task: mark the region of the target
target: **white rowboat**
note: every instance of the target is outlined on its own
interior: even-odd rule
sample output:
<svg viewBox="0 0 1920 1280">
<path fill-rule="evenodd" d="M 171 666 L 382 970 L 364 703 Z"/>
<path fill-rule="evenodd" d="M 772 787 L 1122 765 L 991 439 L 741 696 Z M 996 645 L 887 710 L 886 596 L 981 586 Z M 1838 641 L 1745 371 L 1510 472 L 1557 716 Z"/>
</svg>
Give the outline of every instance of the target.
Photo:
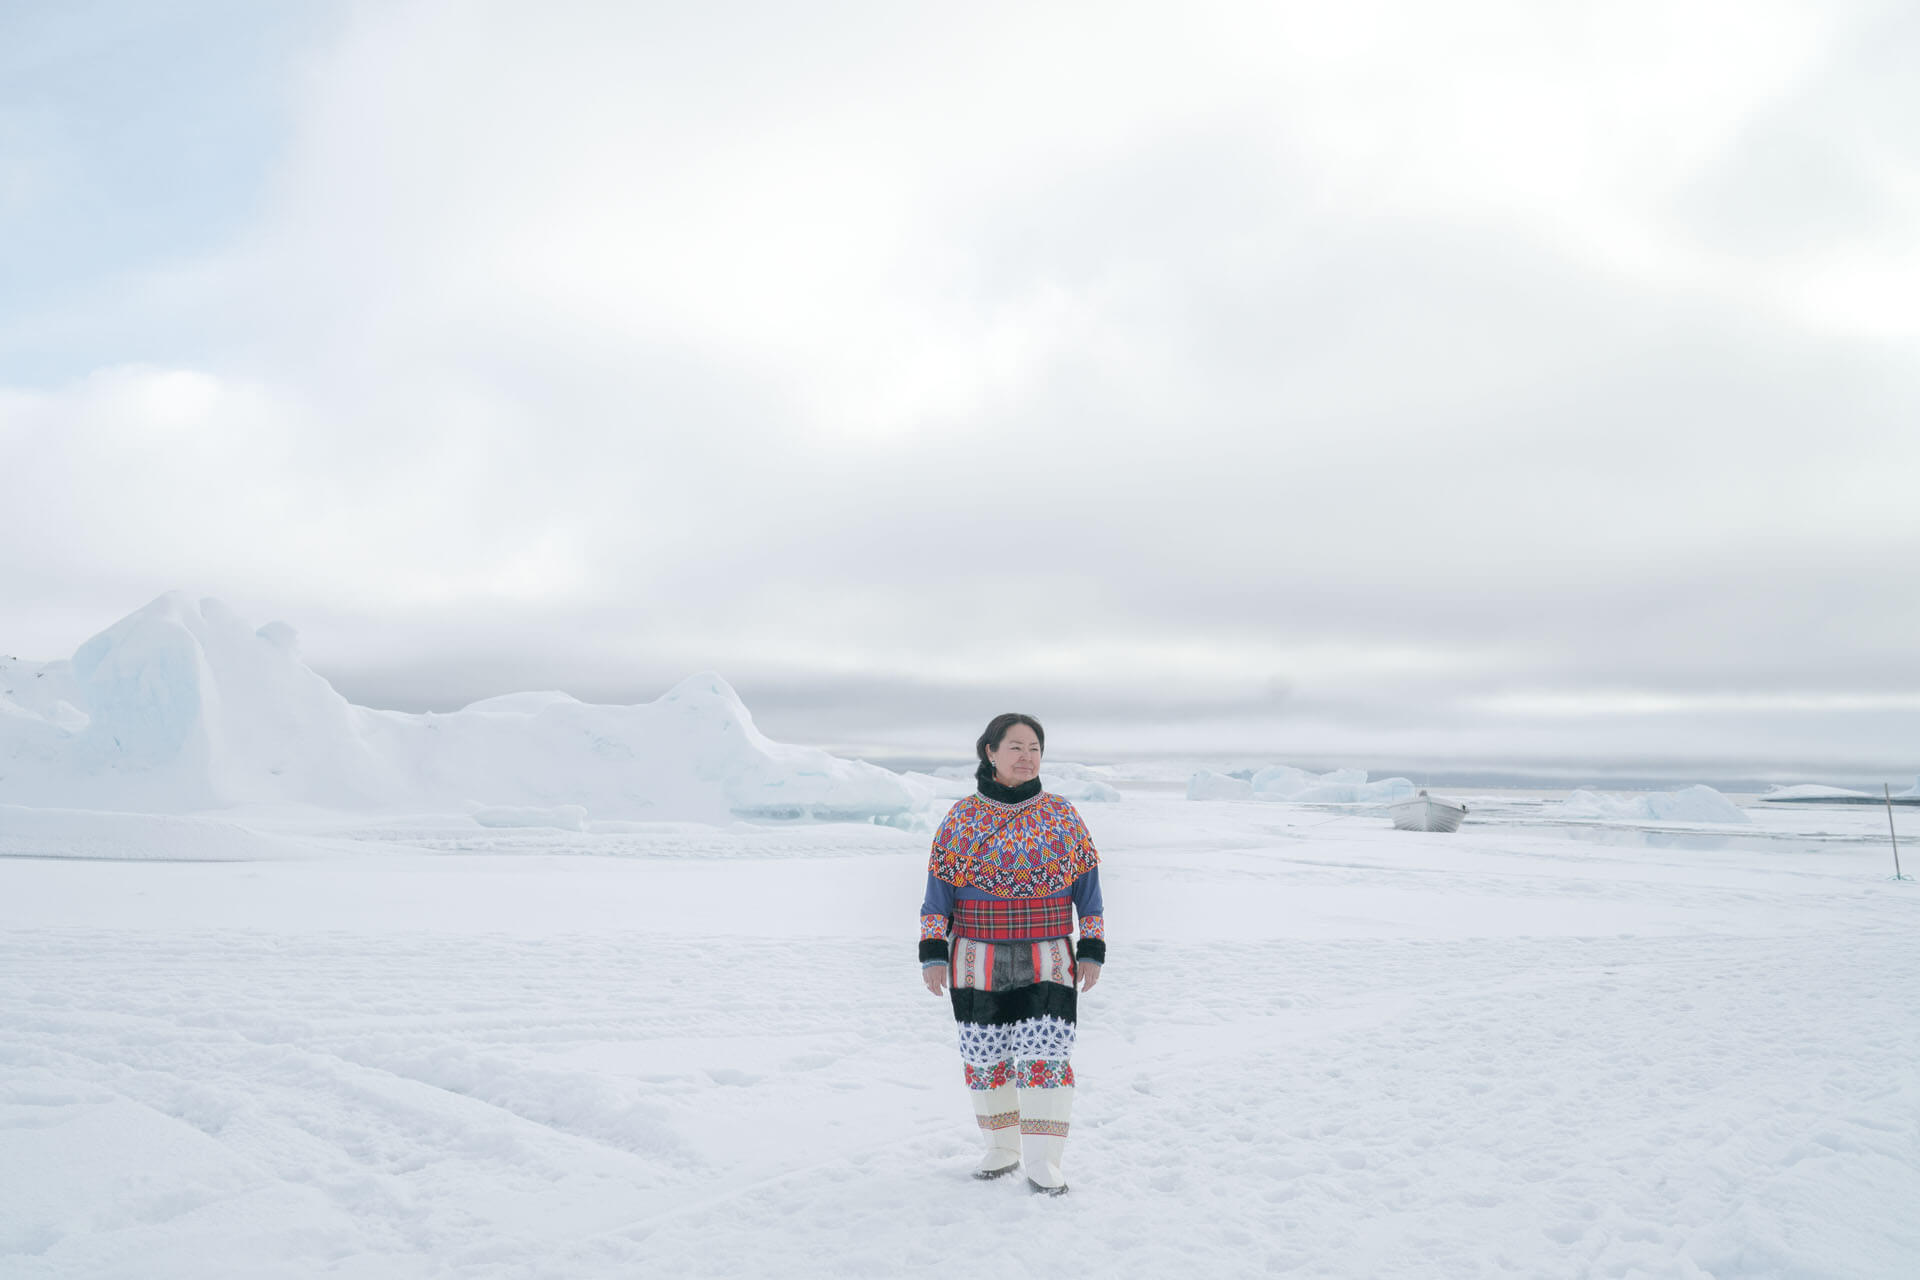
<svg viewBox="0 0 1920 1280">
<path fill-rule="evenodd" d="M 1388 807 L 1396 829 L 1437 832 L 1452 832 L 1458 829 L 1467 812 L 1466 806 L 1431 798 L 1425 790 L 1421 790 L 1417 798 L 1392 804 Z"/>
</svg>

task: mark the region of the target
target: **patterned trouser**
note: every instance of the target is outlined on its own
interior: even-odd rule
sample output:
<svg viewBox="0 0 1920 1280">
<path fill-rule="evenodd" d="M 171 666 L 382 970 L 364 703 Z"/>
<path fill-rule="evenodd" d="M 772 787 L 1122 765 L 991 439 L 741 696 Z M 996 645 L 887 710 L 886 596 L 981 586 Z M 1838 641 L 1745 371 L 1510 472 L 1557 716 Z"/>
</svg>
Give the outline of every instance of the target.
<svg viewBox="0 0 1920 1280">
<path fill-rule="evenodd" d="M 992 942 L 956 937 L 952 944 L 952 998 L 967 1088 L 986 1091 L 1011 1084 L 1023 1088 L 1055 1088 L 1076 1083 L 1069 1060 L 1076 1034 L 1075 966 L 1070 944 L 1065 938 L 1033 942 Z"/>
</svg>

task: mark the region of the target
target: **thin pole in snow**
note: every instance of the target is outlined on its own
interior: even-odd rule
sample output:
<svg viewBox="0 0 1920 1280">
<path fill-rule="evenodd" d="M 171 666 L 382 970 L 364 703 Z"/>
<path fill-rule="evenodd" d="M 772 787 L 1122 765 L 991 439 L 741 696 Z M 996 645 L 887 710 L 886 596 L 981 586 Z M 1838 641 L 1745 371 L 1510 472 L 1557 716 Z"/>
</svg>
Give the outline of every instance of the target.
<svg viewBox="0 0 1920 1280">
<path fill-rule="evenodd" d="M 1893 854 L 1896 872 L 1896 880 L 1907 879 L 1902 875 L 1898 854 L 1897 835 L 1895 831 L 1890 793 L 1890 785 L 1883 783 L 1883 790 L 1889 824 L 1890 840 L 1892 844 Z"/>
</svg>

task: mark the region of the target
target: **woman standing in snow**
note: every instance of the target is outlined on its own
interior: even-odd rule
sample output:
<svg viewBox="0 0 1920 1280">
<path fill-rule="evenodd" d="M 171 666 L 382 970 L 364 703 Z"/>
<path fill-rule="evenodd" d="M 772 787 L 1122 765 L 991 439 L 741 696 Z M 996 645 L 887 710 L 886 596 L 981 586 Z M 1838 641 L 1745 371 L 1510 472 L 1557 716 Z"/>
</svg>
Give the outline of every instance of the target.
<svg viewBox="0 0 1920 1280">
<path fill-rule="evenodd" d="M 1084 824 L 1068 800 L 1042 791 L 1039 773 L 1045 731 L 1031 716 L 1011 712 L 993 718 L 976 743 L 978 791 L 954 804 L 934 837 L 920 922 L 919 952 L 925 984 L 936 997 L 950 990 L 967 1086 L 988 1147 L 973 1176 L 991 1180 L 1024 1163 L 1033 1189 L 1058 1196 L 1068 1189 L 1060 1169 L 1074 1093 L 1074 1074 L 1068 1061 L 1075 1038 L 1077 993 L 1096 983 L 1106 954 L 1097 852 Z M 1077 950 L 1068 949 L 1076 910 L 1080 924 Z"/>
</svg>

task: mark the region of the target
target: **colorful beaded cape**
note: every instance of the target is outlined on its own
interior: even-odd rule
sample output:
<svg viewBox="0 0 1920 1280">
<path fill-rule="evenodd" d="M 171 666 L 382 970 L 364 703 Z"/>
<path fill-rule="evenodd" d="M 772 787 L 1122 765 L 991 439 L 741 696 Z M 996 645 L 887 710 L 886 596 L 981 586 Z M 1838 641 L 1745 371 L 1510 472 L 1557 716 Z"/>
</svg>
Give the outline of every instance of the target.
<svg viewBox="0 0 1920 1280">
<path fill-rule="evenodd" d="M 1098 855 L 1087 829 L 1072 805 L 1062 798 L 1045 792 L 1019 805 L 1004 805 L 974 794 L 961 800 L 952 807 L 933 839 L 929 870 L 938 878 L 956 887 L 970 886 L 996 896 L 1014 898 L 1051 896 L 1065 891 L 1077 878 L 1098 866 Z"/>
</svg>

